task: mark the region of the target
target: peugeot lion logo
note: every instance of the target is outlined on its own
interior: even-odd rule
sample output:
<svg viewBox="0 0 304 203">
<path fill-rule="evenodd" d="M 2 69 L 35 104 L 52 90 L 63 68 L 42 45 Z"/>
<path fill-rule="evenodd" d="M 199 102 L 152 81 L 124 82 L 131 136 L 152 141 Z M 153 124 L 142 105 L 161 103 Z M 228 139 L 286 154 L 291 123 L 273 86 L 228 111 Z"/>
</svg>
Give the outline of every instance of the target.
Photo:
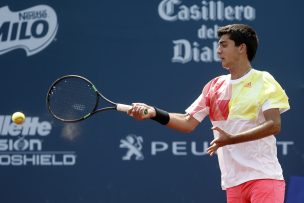
<svg viewBox="0 0 304 203">
<path fill-rule="evenodd" d="M 120 148 L 127 148 L 128 150 L 126 154 L 121 158 L 124 160 L 131 160 L 131 157 L 134 156 L 135 158 L 135 160 L 143 160 L 144 158 L 142 151 L 143 145 L 142 147 L 143 139 L 141 136 L 137 136 L 133 134 L 128 134 L 125 139 L 121 139 L 120 142 Z"/>
<path fill-rule="evenodd" d="M 27 56 L 33 55 L 39 52 L 48 46 L 53 40 L 57 32 L 58 28 L 57 16 L 54 10 L 50 7 L 46 5 L 38 5 L 21 11 L 13 12 L 6 6 L 0 8 L 0 55 L 16 49 L 25 49 Z"/>
</svg>

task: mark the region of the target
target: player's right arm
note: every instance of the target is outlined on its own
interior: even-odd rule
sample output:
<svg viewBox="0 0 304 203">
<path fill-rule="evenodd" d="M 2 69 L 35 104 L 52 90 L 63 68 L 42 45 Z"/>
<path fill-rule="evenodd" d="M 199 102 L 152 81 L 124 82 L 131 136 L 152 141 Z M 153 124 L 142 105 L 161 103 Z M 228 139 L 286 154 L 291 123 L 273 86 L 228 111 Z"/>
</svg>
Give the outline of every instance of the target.
<svg viewBox="0 0 304 203">
<path fill-rule="evenodd" d="M 164 112 L 169 115 L 167 122 L 163 123 L 165 125 L 170 128 L 175 129 L 182 132 L 188 133 L 194 130 L 199 123 L 199 121 L 198 121 L 190 115 L 186 113 L 185 114 L 177 113 L 170 113 Z M 128 110 L 128 114 L 138 120 L 151 119 L 155 119 L 157 115 L 156 108 L 142 103 L 133 103 L 132 109 Z M 144 110 L 148 110 L 148 114 L 144 114 Z"/>
<path fill-rule="evenodd" d="M 173 113 L 169 113 L 170 119 L 167 125 L 166 125 L 167 127 L 175 129 L 182 132 L 188 133 L 193 131 L 200 122 L 198 121 L 190 115 L 186 113 L 186 114 Z"/>
</svg>

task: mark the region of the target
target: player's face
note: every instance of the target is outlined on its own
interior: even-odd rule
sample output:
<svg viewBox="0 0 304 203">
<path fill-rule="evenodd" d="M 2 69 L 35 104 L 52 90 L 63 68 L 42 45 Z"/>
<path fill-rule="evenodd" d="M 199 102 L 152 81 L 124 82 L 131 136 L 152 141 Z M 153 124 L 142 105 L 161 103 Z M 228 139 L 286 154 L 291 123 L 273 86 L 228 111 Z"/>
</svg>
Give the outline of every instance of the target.
<svg viewBox="0 0 304 203">
<path fill-rule="evenodd" d="M 239 57 L 239 47 L 235 46 L 235 42 L 233 40 L 229 39 L 229 35 L 227 34 L 220 37 L 218 44 L 217 53 L 220 59 L 221 59 L 222 65 L 224 68 L 228 69 L 232 68 L 234 64 L 238 61 Z"/>
</svg>

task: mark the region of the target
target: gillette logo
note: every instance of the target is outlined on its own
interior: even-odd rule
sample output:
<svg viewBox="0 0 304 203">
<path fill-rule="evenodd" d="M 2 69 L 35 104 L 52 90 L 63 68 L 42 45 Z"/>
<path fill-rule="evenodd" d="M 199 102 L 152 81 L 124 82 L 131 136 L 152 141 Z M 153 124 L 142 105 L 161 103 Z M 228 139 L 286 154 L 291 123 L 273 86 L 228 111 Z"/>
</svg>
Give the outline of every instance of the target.
<svg viewBox="0 0 304 203">
<path fill-rule="evenodd" d="M 39 5 L 17 12 L 13 12 L 9 10 L 8 6 L 2 7 L 0 9 L 0 55 L 4 54 L 10 51 L 17 49 L 25 49 L 27 56 L 31 56 L 39 52 L 48 46 L 53 40 L 56 34 L 58 29 L 58 25 L 57 16 L 54 10 L 50 7 L 46 5 Z"/>
</svg>

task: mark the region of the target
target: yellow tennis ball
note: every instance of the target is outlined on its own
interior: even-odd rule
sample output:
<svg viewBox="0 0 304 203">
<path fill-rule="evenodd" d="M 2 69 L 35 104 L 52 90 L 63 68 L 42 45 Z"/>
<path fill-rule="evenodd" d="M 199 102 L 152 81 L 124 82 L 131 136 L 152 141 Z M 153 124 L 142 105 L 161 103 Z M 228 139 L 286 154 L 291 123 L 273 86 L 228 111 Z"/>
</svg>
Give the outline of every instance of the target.
<svg viewBox="0 0 304 203">
<path fill-rule="evenodd" d="M 15 124 L 19 124 L 18 125 L 23 123 L 25 120 L 25 115 L 21 112 L 15 112 L 12 116 L 12 120 Z"/>
</svg>

